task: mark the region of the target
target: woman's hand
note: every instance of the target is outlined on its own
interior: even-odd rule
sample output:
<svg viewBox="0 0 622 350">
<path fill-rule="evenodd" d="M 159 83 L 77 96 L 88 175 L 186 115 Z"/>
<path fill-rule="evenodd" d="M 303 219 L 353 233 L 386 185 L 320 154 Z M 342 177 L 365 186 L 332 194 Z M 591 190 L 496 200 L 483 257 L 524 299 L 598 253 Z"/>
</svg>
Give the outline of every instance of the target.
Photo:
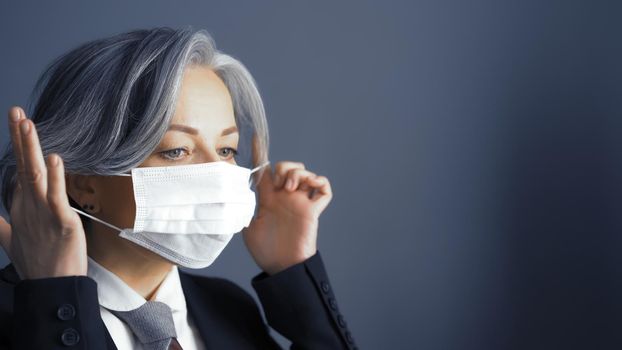
<svg viewBox="0 0 622 350">
<path fill-rule="evenodd" d="M 85 235 L 81 221 L 77 213 L 71 210 L 65 188 L 65 177 L 62 159 L 56 154 L 49 154 L 45 163 L 34 123 L 26 118 L 23 109 L 14 106 L 9 112 L 9 126 L 17 167 L 17 181 L 10 210 L 11 226 L 0 217 L 0 243 L 8 255 L 22 279 L 30 279 L 77 275 L 87 275 L 87 259 Z"/>
<path fill-rule="evenodd" d="M 320 215 L 332 198 L 332 192 L 330 184 L 326 177 L 317 175 L 305 169 L 304 164 L 295 162 L 280 162 L 275 165 L 275 173 L 267 166 L 260 182 L 256 187 L 258 194 L 258 209 L 257 214 L 248 227 L 243 230 L 243 234 L 246 245 L 259 267 L 269 274 L 274 274 L 295 264 L 302 262 L 316 253 L 317 247 L 318 220 Z"/>
</svg>

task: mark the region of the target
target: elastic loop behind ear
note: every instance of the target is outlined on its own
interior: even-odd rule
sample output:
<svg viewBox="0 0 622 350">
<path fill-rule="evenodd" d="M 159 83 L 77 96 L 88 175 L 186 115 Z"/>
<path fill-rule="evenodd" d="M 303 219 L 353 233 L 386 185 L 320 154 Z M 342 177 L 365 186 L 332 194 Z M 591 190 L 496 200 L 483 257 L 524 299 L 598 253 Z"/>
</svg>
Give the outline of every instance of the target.
<svg viewBox="0 0 622 350">
<path fill-rule="evenodd" d="M 106 222 L 91 215 L 73 207 L 70 208 L 77 212 L 79 212 L 78 213 L 90 218 L 107 226 L 120 232 L 124 231 L 123 230 L 113 225 Z"/>
<path fill-rule="evenodd" d="M 265 166 L 271 163 L 269 162 L 271 161 L 266 161 L 266 162 L 258 166 L 251 170 L 251 174 Z"/>
<path fill-rule="evenodd" d="M 250 174 L 251 174 L 250 178 L 249 179 L 249 187 L 251 187 L 253 183 L 253 178 L 252 174 L 263 167 L 271 163 L 269 162 L 271 161 L 266 161 L 266 162 L 258 166 L 251 170 Z"/>
</svg>

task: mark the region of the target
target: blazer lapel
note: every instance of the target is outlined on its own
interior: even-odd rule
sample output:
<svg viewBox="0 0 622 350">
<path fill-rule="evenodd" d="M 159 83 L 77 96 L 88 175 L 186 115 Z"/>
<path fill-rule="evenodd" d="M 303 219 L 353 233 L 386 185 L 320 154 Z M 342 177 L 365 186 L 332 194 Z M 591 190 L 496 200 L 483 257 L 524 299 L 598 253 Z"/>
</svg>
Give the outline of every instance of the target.
<svg viewBox="0 0 622 350">
<path fill-rule="evenodd" d="M 118 350 L 107 328 L 104 323 L 105 335 L 106 333 L 106 339 L 107 349 L 112 350 Z M 103 321 L 102 322 L 103 324 Z"/>
<path fill-rule="evenodd" d="M 211 309 L 208 297 L 200 287 L 193 279 L 191 275 L 179 269 L 180 278 L 189 314 L 191 315 L 202 339 L 206 349 L 231 349 L 233 344 L 225 336 L 228 332 L 223 328 L 222 324 L 213 318 L 209 311 Z"/>
</svg>

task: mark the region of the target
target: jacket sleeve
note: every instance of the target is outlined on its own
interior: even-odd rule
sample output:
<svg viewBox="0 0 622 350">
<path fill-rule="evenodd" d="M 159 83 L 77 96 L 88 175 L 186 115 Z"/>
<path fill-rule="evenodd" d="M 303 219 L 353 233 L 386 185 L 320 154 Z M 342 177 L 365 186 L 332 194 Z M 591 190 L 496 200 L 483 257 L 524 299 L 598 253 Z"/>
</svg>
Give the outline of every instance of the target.
<svg viewBox="0 0 622 350">
<path fill-rule="evenodd" d="M 87 276 L 68 276 L 62 277 L 22 280 L 15 285 L 13 307 L 13 329 L 11 343 L 12 349 L 28 350 L 41 349 L 106 349 L 107 340 L 105 326 L 100 315 L 96 282 Z"/>
<path fill-rule="evenodd" d="M 272 275 L 263 272 L 252 279 L 252 285 L 256 292 L 263 307 L 269 325 L 291 341 L 291 349 L 356 349 L 356 345 L 343 316 L 340 312 L 319 251 L 315 255 L 304 261 Z"/>
</svg>

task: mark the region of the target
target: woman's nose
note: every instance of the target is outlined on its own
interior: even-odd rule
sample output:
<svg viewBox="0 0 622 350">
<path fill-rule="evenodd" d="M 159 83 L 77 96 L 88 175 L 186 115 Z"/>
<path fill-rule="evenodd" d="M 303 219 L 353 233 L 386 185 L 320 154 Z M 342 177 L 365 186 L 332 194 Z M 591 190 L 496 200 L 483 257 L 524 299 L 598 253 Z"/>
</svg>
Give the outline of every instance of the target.
<svg viewBox="0 0 622 350">
<path fill-rule="evenodd" d="M 208 162 L 214 162 L 219 161 L 221 160 L 219 155 L 218 154 L 215 150 L 204 150 L 200 153 L 202 153 L 201 160 L 201 162 L 207 163 Z"/>
<path fill-rule="evenodd" d="M 195 150 L 196 153 L 198 151 L 199 155 L 195 153 L 195 157 L 198 161 L 199 162 L 204 163 L 220 161 L 222 160 L 217 151 L 216 147 L 213 147 L 203 146 Z"/>
</svg>

